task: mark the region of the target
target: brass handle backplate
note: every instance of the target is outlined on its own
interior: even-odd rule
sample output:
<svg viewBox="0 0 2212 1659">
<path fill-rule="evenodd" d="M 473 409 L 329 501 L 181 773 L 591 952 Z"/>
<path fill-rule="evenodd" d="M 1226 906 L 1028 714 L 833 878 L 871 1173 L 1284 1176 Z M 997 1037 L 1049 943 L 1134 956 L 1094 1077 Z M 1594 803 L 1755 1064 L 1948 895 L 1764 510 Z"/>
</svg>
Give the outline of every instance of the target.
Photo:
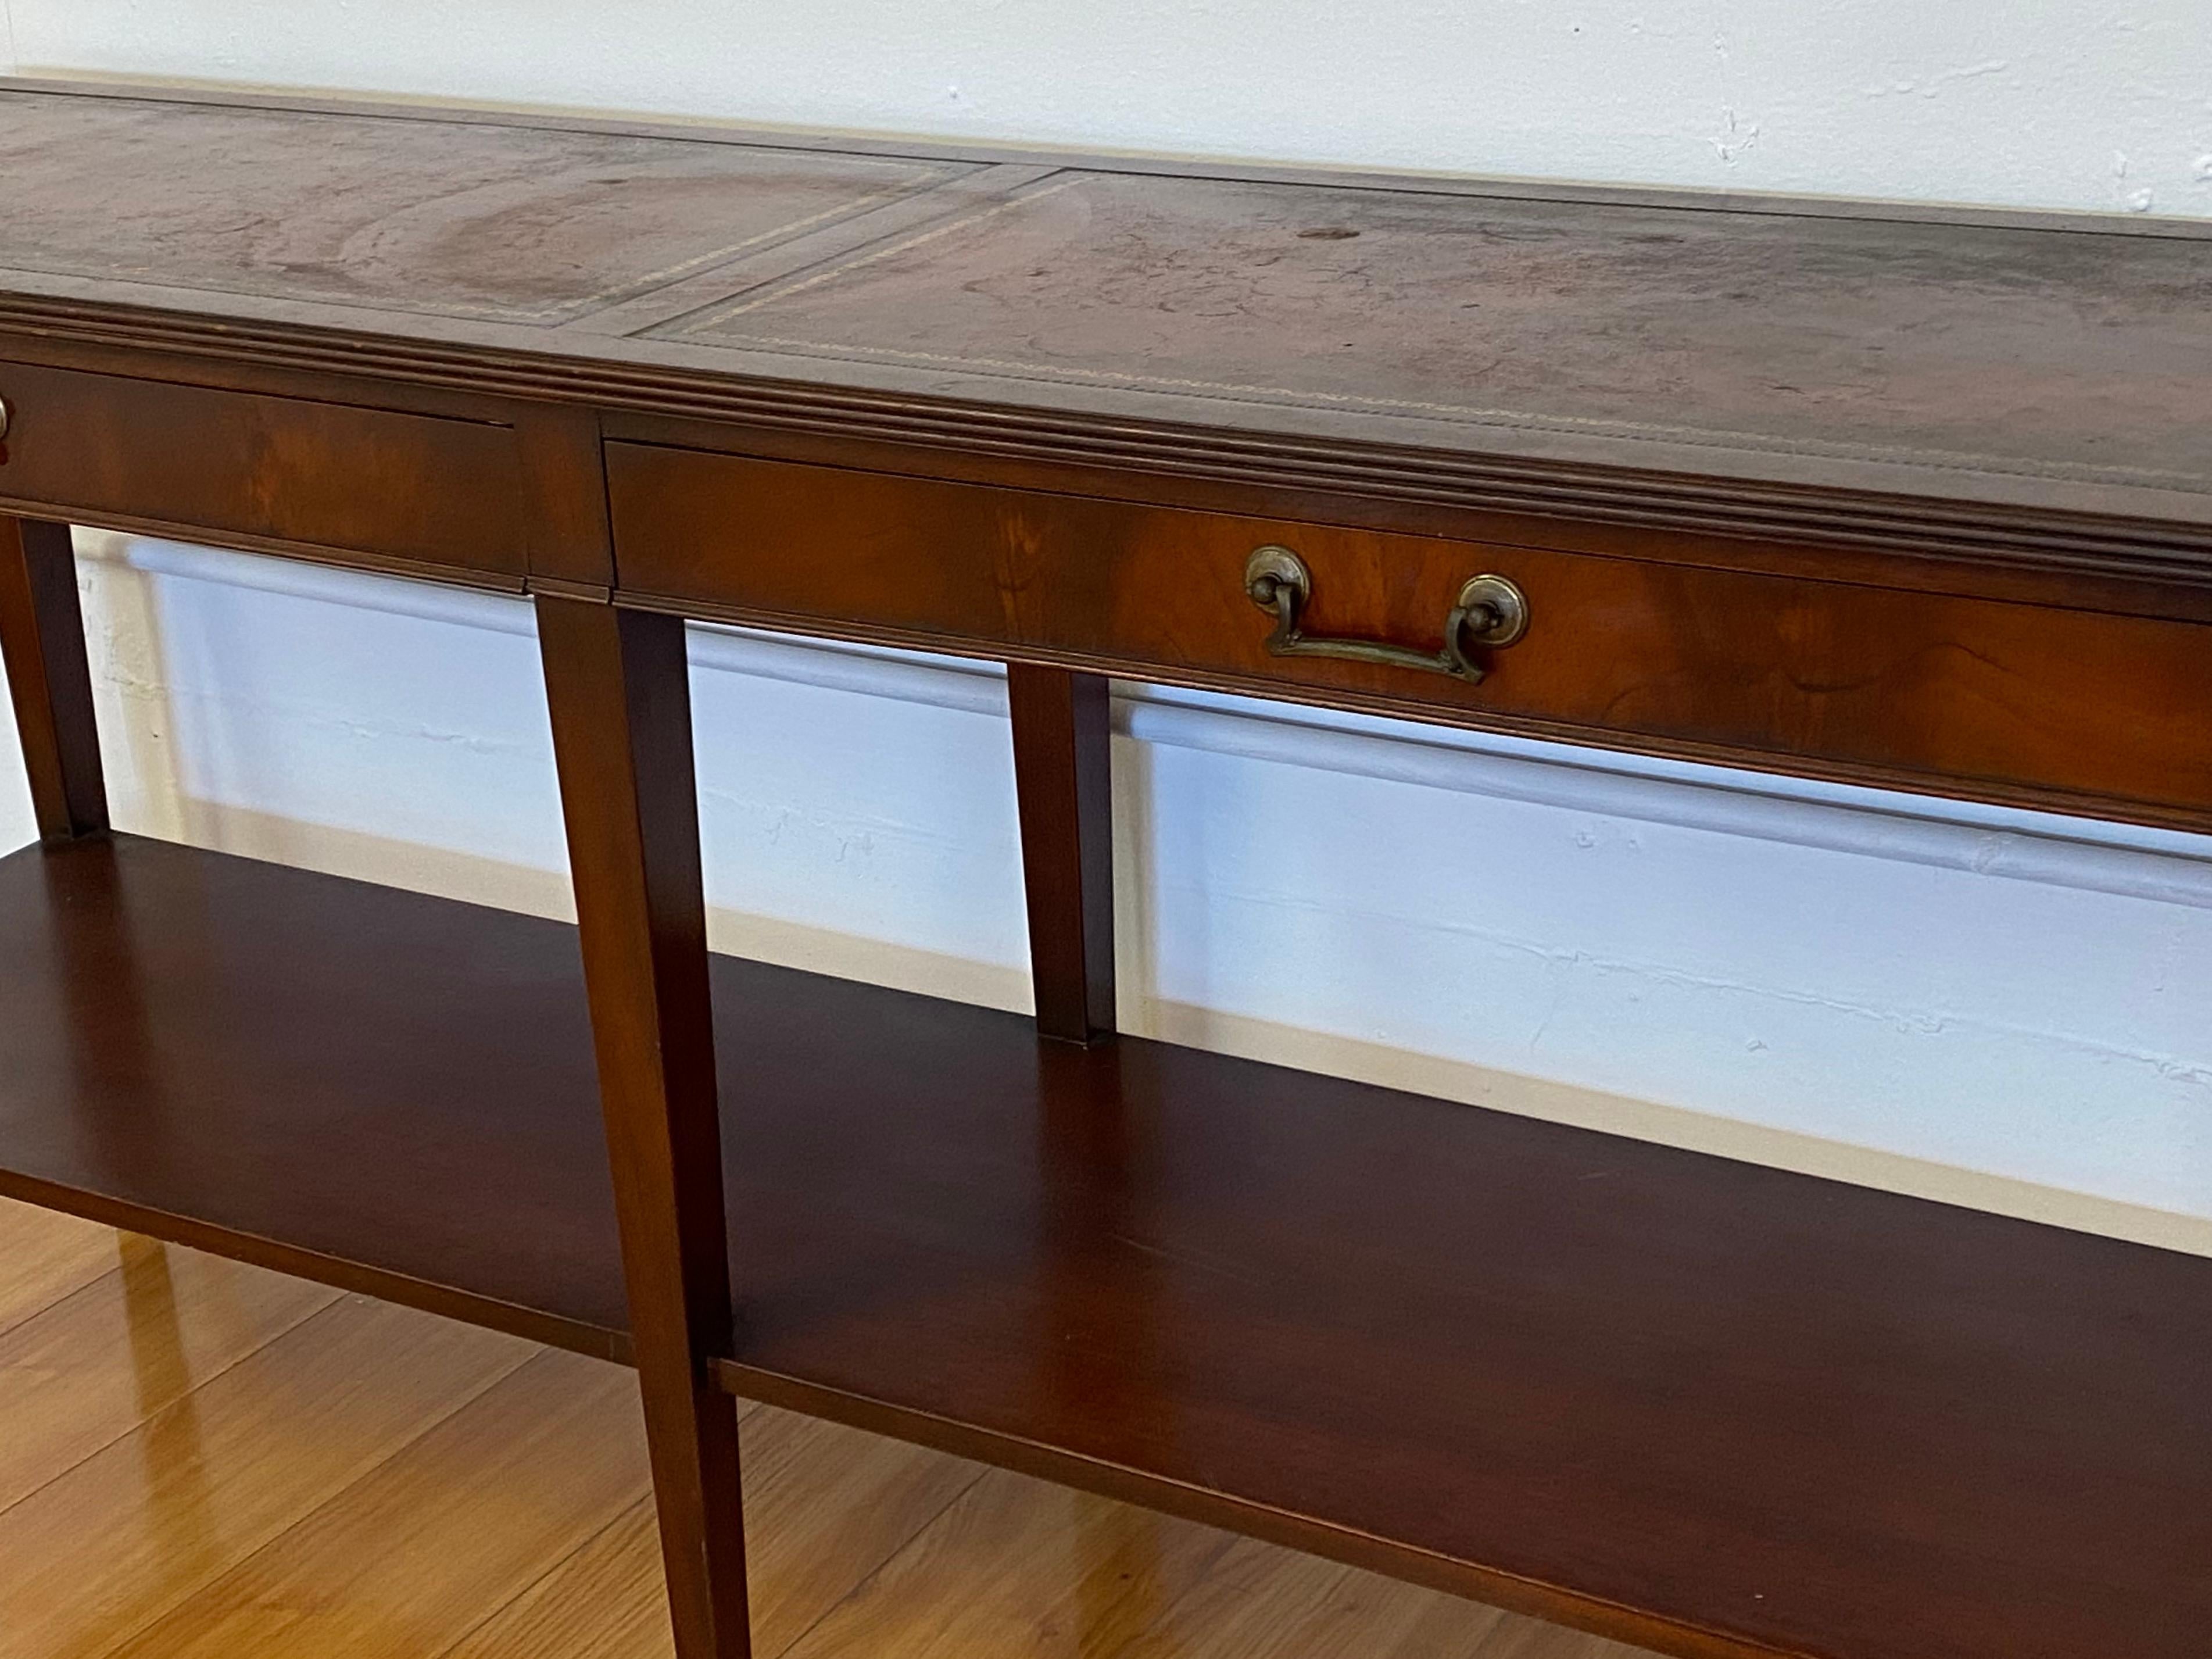
<svg viewBox="0 0 2212 1659">
<path fill-rule="evenodd" d="M 1528 605 L 1520 588 L 1506 577 L 1486 573 L 1468 579 L 1444 622 L 1443 650 L 1433 653 L 1380 641 L 1306 635 L 1300 617 L 1311 596 L 1313 583 L 1310 569 L 1296 552 L 1278 544 L 1257 547 L 1249 557 L 1244 574 L 1247 593 L 1256 605 L 1275 616 L 1276 627 L 1264 644 L 1271 654 L 1329 657 L 1440 673 L 1479 684 L 1488 666 L 1471 653 L 1471 647 L 1502 649 L 1522 638 L 1528 625 Z"/>
<path fill-rule="evenodd" d="M 0 440 L 4 440 L 8 434 L 11 420 L 12 413 L 9 404 L 4 397 L 0 397 Z"/>
</svg>

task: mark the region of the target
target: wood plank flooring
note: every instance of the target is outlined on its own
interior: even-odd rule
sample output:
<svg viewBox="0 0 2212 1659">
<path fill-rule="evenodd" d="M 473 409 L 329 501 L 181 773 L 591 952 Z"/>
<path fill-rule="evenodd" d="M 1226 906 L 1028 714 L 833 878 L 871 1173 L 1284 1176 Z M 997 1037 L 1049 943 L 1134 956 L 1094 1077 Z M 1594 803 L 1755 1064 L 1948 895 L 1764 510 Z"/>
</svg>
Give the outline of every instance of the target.
<svg viewBox="0 0 2212 1659">
<path fill-rule="evenodd" d="M 0 1659 L 671 1659 L 634 1379 L 628 1370 L 0 1200 Z M 757 1651 L 762 1659 L 1645 1659 L 1636 1650 L 957 1459 L 762 1407 L 744 1418 Z"/>
</svg>

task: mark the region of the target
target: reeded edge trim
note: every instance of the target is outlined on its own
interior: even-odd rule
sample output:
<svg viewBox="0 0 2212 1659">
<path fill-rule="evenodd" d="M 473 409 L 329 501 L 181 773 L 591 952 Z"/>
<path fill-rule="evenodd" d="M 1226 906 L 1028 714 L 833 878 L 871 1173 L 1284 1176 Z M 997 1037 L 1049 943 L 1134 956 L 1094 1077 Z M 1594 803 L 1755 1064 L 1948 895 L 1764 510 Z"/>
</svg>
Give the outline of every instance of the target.
<svg viewBox="0 0 2212 1659">
<path fill-rule="evenodd" d="M 1235 428 L 1079 410 L 1060 411 L 949 395 L 838 386 L 754 372 L 704 370 L 667 362 L 580 356 L 468 340 L 412 338 L 300 323 L 226 319 L 91 299 L 51 299 L 21 292 L 0 295 L 0 334 L 22 337 L 430 386 L 478 395 L 791 430 L 1008 458 L 1414 502 L 1454 510 L 1509 513 L 1688 532 L 1860 548 L 2016 568 L 2212 585 L 2212 520 L 2074 512 L 2047 507 L 1505 454 L 1474 454 L 1412 445 Z"/>
<path fill-rule="evenodd" d="M 1105 1456 L 921 1407 L 900 1403 L 844 1382 L 814 1381 L 747 1357 L 741 1305 L 733 1322 L 732 1353 L 708 1361 L 714 1382 L 732 1396 L 811 1415 L 1215 1527 L 1604 1638 L 1637 1645 L 1661 1644 L 1685 1659 L 1818 1659 L 1811 1650 L 1763 1640 L 1492 1564 L 1464 1559 L 1186 1478 L 1159 1474 Z"/>
</svg>

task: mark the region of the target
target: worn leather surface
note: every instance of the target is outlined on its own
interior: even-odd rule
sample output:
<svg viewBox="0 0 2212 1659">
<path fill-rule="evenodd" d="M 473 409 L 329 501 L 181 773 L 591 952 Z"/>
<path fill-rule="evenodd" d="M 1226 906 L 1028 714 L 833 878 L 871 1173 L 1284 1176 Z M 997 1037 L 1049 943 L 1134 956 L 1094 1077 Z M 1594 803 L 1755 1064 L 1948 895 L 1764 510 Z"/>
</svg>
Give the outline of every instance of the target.
<svg viewBox="0 0 2212 1659">
<path fill-rule="evenodd" d="M 314 105 L 162 89 L 65 91 L 0 83 L 0 334 L 386 369 L 478 390 L 843 432 L 868 429 L 966 449 L 980 433 L 1060 460 L 1210 469 L 1211 474 L 1662 526 L 2082 562 L 2113 570 L 2212 568 L 2212 232 L 2201 224 L 1785 201 L 960 152 L 907 155 L 836 136 L 652 128 L 514 113 Z"/>
<path fill-rule="evenodd" d="M 986 373 L 1014 380 L 1091 382 L 1238 403 L 1314 405 L 1459 423 L 2128 481 L 2178 489 L 2212 489 L 2212 244 L 2176 238 L 1531 200 L 1079 172 L 1042 182 L 1015 200 L 665 326 L 661 333 L 696 341 Z"/>
<path fill-rule="evenodd" d="M 968 170 L 955 165 L 529 126 L 394 118 L 0 91 L 0 265 L 40 272 L 522 324 L 562 323 Z"/>
</svg>

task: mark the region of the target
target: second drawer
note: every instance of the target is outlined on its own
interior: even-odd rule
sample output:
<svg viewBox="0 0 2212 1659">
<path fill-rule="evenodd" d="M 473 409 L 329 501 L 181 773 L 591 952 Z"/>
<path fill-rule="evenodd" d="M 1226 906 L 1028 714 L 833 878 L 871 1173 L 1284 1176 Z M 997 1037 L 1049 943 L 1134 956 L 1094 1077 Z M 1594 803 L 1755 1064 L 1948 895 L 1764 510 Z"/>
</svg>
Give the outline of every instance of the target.
<svg viewBox="0 0 2212 1659">
<path fill-rule="evenodd" d="M 905 477 L 617 442 L 607 456 L 619 579 L 625 591 L 789 625 L 963 649 L 1071 655 L 1131 676 L 1237 684 L 1322 701 L 1380 702 L 1473 724 L 2002 799 L 2048 799 L 2157 822 L 2212 822 L 2212 629 L 2198 624 L 1518 546 L 1494 545 Z M 1295 551 L 1310 580 L 1297 624 L 1305 636 L 1387 643 L 1424 656 L 1443 653 L 1449 620 L 1469 577 L 1498 574 L 1526 595 L 1527 632 L 1502 650 L 1462 633 L 1463 653 L 1482 679 L 1375 661 L 1270 652 L 1279 616 L 1258 605 L 1247 586 L 1253 552 L 1273 545 Z"/>
</svg>

